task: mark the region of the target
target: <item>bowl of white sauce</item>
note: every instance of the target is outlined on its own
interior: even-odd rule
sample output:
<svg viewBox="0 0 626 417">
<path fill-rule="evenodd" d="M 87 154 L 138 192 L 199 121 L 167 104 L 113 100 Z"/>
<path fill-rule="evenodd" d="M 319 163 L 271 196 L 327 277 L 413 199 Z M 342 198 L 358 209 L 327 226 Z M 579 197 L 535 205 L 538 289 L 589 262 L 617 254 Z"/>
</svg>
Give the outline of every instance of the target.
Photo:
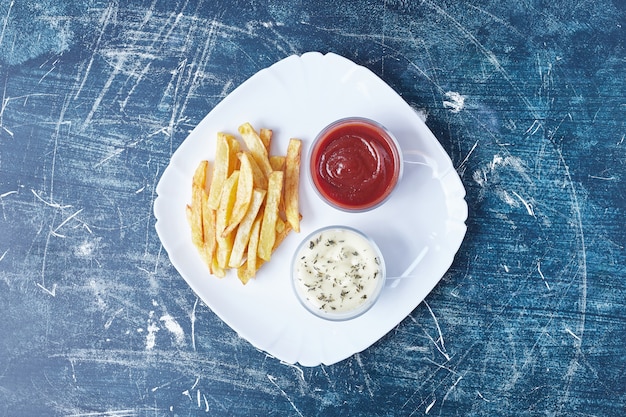
<svg viewBox="0 0 626 417">
<path fill-rule="evenodd" d="M 347 320 L 360 316 L 372 307 L 378 298 L 384 285 L 386 279 L 384 260 L 379 248 L 373 240 L 360 231 L 350 227 L 334 225 L 319 229 L 304 238 L 296 250 L 292 263 L 292 280 L 293 288 L 302 306 L 318 317 L 330 320 Z"/>
</svg>

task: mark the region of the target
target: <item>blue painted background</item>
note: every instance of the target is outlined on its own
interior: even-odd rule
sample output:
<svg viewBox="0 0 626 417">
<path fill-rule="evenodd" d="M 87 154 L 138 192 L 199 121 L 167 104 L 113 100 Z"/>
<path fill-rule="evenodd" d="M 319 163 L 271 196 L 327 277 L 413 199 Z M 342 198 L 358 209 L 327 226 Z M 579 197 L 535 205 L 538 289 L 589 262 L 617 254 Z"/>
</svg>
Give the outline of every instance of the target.
<svg viewBox="0 0 626 417">
<path fill-rule="evenodd" d="M 418 416 L 621 416 L 626 414 L 626 115 L 624 30 L 626 7 L 624 0 L 424 1 L 397 0 L 292 2 L 283 0 L 191 1 L 47 1 L 3 0 L 0 9 L 0 416 Z M 423 303 L 386 336 L 369 349 L 335 365 L 306 368 L 282 364 L 238 337 L 195 296 L 172 266 L 155 233 L 152 207 L 157 183 L 172 154 L 193 127 L 232 90 L 257 71 L 289 55 L 308 51 L 335 52 L 371 69 L 395 89 L 421 114 L 447 151 L 466 187 L 469 209 L 468 234 L 450 270 Z"/>
</svg>

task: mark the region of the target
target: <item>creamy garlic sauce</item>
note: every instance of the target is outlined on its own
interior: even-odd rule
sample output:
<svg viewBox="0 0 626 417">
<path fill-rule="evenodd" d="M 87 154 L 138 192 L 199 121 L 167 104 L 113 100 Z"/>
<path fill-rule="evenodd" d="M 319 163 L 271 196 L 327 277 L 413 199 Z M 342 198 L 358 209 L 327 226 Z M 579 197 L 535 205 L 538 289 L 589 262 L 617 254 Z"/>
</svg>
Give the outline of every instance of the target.
<svg viewBox="0 0 626 417">
<path fill-rule="evenodd" d="M 381 263 L 377 252 L 366 238 L 353 231 L 342 229 L 329 229 L 321 232 L 304 243 L 295 263 L 296 281 L 299 290 L 313 306 L 329 313 L 344 313 L 355 309 L 368 301 L 375 291 L 382 276 Z"/>
</svg>

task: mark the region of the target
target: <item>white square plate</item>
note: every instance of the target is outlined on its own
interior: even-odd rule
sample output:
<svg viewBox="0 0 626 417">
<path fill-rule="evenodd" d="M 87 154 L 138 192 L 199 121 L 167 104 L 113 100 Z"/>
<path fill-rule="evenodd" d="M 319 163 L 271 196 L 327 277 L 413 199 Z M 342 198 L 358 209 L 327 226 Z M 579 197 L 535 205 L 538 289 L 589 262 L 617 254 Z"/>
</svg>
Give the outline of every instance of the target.
<svg viewBox="0 0 626 417">
<path fill-rule="evenodd" d="M 176 151 L 159 181 L 154 208 L 157 232 L 174 266 L 195 292 L 223 321 L 254 346 L 285 362 L 310 366 L 335 363 L 367 348 L 392 329 L 422 301 L 449 268 L 466 232 L 467 205 L 464 199 L 465 190 L 447 154 L 419 116 L 395 91 L 369 70 L 337 55 L 312 52 L 286 58 L 257 73 L 237 88 L 211 111 L 190 134 Z M 255 128 L 267 127 L 274 130 L 271 154 L 285 154 L 290 137 L 303 139 L 300 196 L 302 219 L 300 234 L 291 233 L 253 280 L 243 286 L 233 272 L 223 279 L 211 276 L 192 243 L 184 207 L 190 202 L 192 173 L 202 159 L 214 160 L 216 134 L 221 131 L 237 134 L 237 126 L 249 121 Z M 289 273 L 292 256 L 300 240 L 317 228 L 333 224 L 344 224 L 361 230 L 376 240 L 385 258 L 388 277 L 404 277 L 389 282 L 377 304 L 364 315 L 350 321 L 334 322 L 314 317 L 301 306 L 292 290 Z M 310 145 L 318 132 L 333 120 L 349 116 L 359 116 L 374 119 L 388 128 L 396 137 L 402 149 L 405 164 L 403 176 L 392 196 L 385 204 L 369 212 L 352 214 L 336 210 L 322 201 L 311 187 L 308 176 L 308 154 Z"/>
</svg>

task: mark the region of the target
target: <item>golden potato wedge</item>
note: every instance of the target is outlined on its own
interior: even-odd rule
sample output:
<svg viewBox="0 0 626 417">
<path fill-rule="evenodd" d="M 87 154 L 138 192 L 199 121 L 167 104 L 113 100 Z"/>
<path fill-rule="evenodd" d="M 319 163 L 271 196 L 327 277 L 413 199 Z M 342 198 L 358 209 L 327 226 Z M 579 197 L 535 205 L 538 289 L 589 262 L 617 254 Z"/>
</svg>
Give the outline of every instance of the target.
<svg viewBox="0 0 626 417">
<path fill-rule="evenodd" d="M 228 134 L 224 134 L 228 142 L 229 148 L 229 161 L 228 176 L 232 174 L 232 172 L 239 169 L 239 160 L 238 155 L 241 151 L 241 144 L 235 136 Z"/>
<path fill-rule="evenodd" d="M 245 123 L 238 127 L 238 130 L 241 136 L 248 149 L 251 153 L 257 164 L 261 170 L 268 178 L 272 170 L 269 160 L 268 152 L 264 144 L 259 135 L 250 123 Z"/>
<path fill-rule="evenodd" d="M 226 275 L 226 270 L 218 265 L 218 261 L 217 257 L 214 257 L 212 261 L 210 272 L 214 275 L 219 278 L 224 278 Z"/>
<path fill-rule="evenodd" d="M 236 197 L 230 218 L 228 220 L 228 224 L 226 228 L 222 233 L 224 237 L 235 230 L 246 214 L 252 200 L 253 192 L 253 173 L 251 164 L 247 153 L 239 153 L 240 159 L 241 159 L 237 186 Z"/>
<path fill-rule="evenodd" d="M 301 140 L 292 138 L 289 142 L 285 162 L 284 206 L 286 219 L 294 231 L 300 233 L 299 193 L 300 164 L 302 144 Z"/>
<path fill-rule="evenodd" d="M 210 208 L 208 204 L 208 194 L 206 190 L 203 190 L 202 194 L 202 219 L 204 243 L 203 250 L 203 255 L 205 262 L 209 268 L 210 272 L 214 273 L 212 266 L 217 244 L 215 229 L 216 225 L 216 211 Z"/>
<path fill-rule="evenodd" d="M 269 155 L 270 151 L 271 141 L 273 135 L 273 131 L 270 129 L 265 128 L 261 128 L 259 132 L 259 136 L 265 147 Z"/>
<path fill-rule="evenodd" d="M 262 212 L 261 215 L 256 218 L 253 223 L 251 228 L 249 241 L 248 243 L 247 258 L 243 265 L 238 268 L 238 277 L 243 284 L 246 284 L 249 280 L 255 276 L 259 266 L 257 257 L 262 217 Z"/>
<path fill-rule="evenodd" d="M 229 262 L 229 267 L 233 268 L 237 268 L 241 266 L 245 249 L 249 246 L 249 242 L 251 238 L 251 231 L 255 220 L 263 204 L 265 198 L 266 192 L 265 190 L 255 189 L 253 193 L 252 201 L 245 216 L 239 224 L 237 229 Z M 256 248 L 254 253 L 256 258 Z"/>
<path fill-rule="evenodd" d="M 267 177 L 263 171 L 259 167 L 255 160 L 252 156 L 252 154 L 248 152 L 248 159 L 252 168 L 253 173 L 253 177 L 254 187 L 257 188 L 266 190 L 268 185 Z"/>
<path fill-rule="evenodd" d="M 220 198 L 224 183 L 230 174 L 229 170 L 230 164 L 230 147 L 228 135 L 223 133 L 218 133 L 216 143 L 216 150 L 215 159 L 213 166 L 212 178 L 209 191 L 208 202 L 209 207 L 214 210 L 218 209 L 220 202 Z"/>
<path fill-rule="evenodd" d="M 260 239 L 258 251 L 258 256 L 262 259 L 266 261 L 270 260 L 276 237 L 276 222 L 278 218 L 278 211 L 282 193 L 284 172 L 280 171 L 274 171 L 269 175 L 268 187 L 263 220 L 261 224 Z"/>
<path fill-rule="evenodd" d="M 290 223 L 284 222 L 280 219 L 277 220 L 276 237 L 274 245 L 272 249 L 272 254 L 276 250 L 292 230 Z"/>
<path fill-rule="evenodd" d="M 236 198 L 237 185 L 239 176 L 239 171 L 234 171 L 227 179 L 224 183 L 223 190 L 221 194 L 220 203 L 216 215 L 216 230 L 217 252 L 217 263 L 220 268 L 226 269 L 227 267 L 234 239 L 233 234 L 222 236 L 222 232 L 225 230 L 231 215 Z"/>
<path fill-rule="evenodd" d="M 191 207 L 190 222 L 192 236 L 192 240 L 195 246 L 200 249 L 203 248 L 204 239 L 203 238 L 202 215 L 202 196 L 205 185 L 208 161 L 201 161 L 198 165 L 194 173 L 192 181 L 192 195 L 190 209 Z"/>
<path fill-rule="evenodd" d="M 273 171 L 284 171 L 285 161 L 285 156 L 279 155 L 273 155 L 271 156 L 270 157 L 270 164 L 272 168 Z"/>
<path fill-rule="evenodd" d="M 254 278 L 260 267 L 267 262 L 258 257 L 252 257 L 250 252 L 256 252 L 256 245 L 253 245 L 253 235 L 255 237 L 254 230 L 250 238 L 250 244 L 247 259 L 241 267 L 239 267 L 237 273 L 239 278 L 244 284 L 248 282 L 250 278 Z M 277 227 L 281 231 L 277 231 L 275 244 L 272 253 L 276 250 L 292 230 L 289 224 L 277 219 Z M 256 239 L 256 244 L 258 244 L 258 239 Z"/>
</svg>

